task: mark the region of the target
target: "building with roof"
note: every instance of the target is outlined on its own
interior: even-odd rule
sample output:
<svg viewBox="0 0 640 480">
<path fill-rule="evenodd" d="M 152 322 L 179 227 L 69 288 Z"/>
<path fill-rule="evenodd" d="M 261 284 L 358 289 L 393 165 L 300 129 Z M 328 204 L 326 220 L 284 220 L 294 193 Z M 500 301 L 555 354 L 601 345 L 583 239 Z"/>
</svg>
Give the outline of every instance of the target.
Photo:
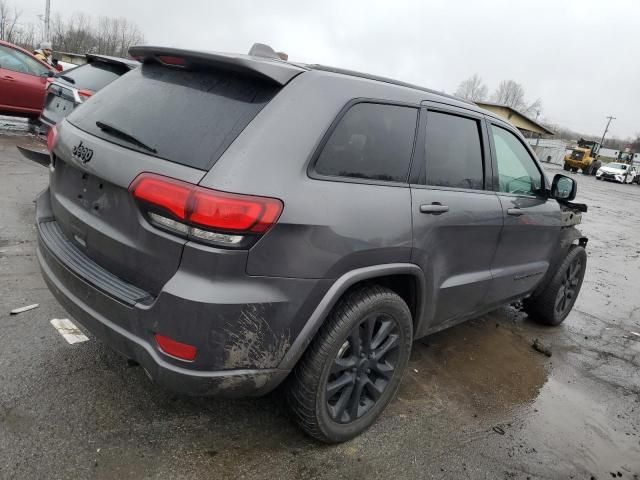
<svg viewBox="0 0 640 480">
<path fill-rule="evenodd" d="M 553 135 L 556 133 L 543 125 L 533 120 L 511 107 L 506 105 L 487 102 L 475 102 L 479 107 L 483 108 L 508 121 L 521 131 L 525 137 L 530 137 L 536 134 L 536 136 L 545 135 Z"/>
</svg>

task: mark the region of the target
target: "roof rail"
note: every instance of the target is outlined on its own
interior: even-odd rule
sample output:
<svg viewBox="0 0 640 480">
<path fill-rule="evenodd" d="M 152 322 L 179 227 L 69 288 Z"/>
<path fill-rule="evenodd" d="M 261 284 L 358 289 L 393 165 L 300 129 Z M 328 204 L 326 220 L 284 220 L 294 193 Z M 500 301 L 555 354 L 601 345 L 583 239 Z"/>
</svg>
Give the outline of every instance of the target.
<svg viewBox="0 0 640 480">
<path fill-rule="evenodd" d="M 346 69 L 339 68 L 318 64 L 303 64 L 304 67 L 314 70 L 318 70 L 333 73 L 356 77 L 385 83 L 413 89 L 459 101 L 464 104 L 475 105 L 473 102 L 442 92 L 432 89 L 401 81 L 376 75 L 364 73 Z"/>
</svg>

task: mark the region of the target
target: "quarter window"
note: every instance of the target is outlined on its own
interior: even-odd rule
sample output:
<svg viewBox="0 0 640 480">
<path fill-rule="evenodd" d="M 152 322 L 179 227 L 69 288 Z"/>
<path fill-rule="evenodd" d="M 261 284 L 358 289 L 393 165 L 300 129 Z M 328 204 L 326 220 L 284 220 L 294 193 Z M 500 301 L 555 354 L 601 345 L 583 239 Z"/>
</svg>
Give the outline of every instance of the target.
<svg viewBox="0 0 640 480">
<path fill-rule="evenodd" d="M 542 176 L 533 159 L 525 148 L 515 135 L 503 128 L 491 124 L 491 129 L 494 141 L 499 181 L 499 188 L 500 192 L 530 195 L 534 194 L 539 191 L 542 185 Z"/>
<path fill-rule="evenodd" d="M 421 173 L 419 181 L 423 184 L 438 186 L 469 189 L 483 189 L 484 183 L 482 145 L 480 138 L 480 126 L 477 120 L 439 112 L 430 111 L 427 117 L 425 158 L 426 156 L 426 170 Z"/>
<path fill-rule="evenodd" d="M 315 166 L 315 171 L 322 175 L 399 182 L 406 182 L 413 148 L 418 112 L 417 108 L 371 103 L 358 103 L 350 108 L 337 125 L 320 154 Z"/>
</svg>

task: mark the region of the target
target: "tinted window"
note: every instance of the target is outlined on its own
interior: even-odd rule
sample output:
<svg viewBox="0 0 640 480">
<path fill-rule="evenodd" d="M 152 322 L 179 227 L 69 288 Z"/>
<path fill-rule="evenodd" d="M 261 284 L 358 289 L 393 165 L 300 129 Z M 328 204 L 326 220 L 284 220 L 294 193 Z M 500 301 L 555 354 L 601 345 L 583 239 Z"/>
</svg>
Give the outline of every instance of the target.
<svg viewBox="0 0 640 480">
<path fill-rule="evenodd" d="M 40 76 L 48 72 L 48 69 L 36 60 L 21 52 L 12 48 L 0 45 L 0 67 L 9 70 L 22 73 Z"/>
<path fill-rule="evenodd" d="M 94 63 L 84 65 L 65 71 L 62 75 L 64 76 L 63 81 L 69 78 L 73 79 L 72 85 L 76 88 L 81 89 L 87 89 L 96 92 L 104 87 L 125 73 L 129 71 L 129 67 L 101 62 L 92 62 Z"/>
<path fill-rule="evenodd" d="M 370 103 L 359 103 L 350 108 L 332 133 L 317 161 L 315 168 L 318 173 L 325 175 L 402 182 L 406 182 L 413 147 L 418 110 L 414 108 Z"/>
<path fill-rule="evenodd" d="M 426 173 L 421 174 L 420 183 L 430 185 L 469 189 L 483 189 L 483 159 L 479 125 L 478 121 L 449 114 L 430 111 L 427 116 L 426 147 Z"/>
<path fill-rule="evenodd" d="M 277 86 L 259 79 L 221 70 L 193 71 L 170 68 L 155 64 L 148 64 L 127 73 L 101 90 L 80 108 L 74 110 L 66 119 L 79 128 L 108 141 L 149 154 L 146 150 L 101 130 L 96 125 L 96 121 L 113 126 L 156 150 L 155 156 L 199 169 L 208 170 L 249 123 L 279 90 Z"/>
<path fill-rule="evenodd" d="M 505 129 L 492 125 L 491 129 L 495 146 L 495 150 L 499 180 L 499 188 L 501 192 L 515 193 L 520 194 L 530 194 L 534 193 L 541 188 L 542 182 L 542 176 L 528 152 L 515 135 Z"/>
</svg>

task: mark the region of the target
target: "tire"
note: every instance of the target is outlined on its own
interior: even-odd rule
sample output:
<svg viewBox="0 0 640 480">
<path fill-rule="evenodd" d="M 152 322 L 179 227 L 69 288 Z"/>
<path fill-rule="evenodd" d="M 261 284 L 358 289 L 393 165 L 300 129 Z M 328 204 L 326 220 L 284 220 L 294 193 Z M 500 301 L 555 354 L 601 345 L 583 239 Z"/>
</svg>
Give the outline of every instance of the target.
<svg viewBox="0 0 640 480">
<path fill-rule="evenodd" d="M 601 177 L 597 177 L 596 175 L 596 180 L 602 180 L 602 178 Z"/>
<path fill-rule="evenodd" d="M 568 171 L 570 170 L 570 167 L 565 163 L 563 166 L 563 170 Z"/>
<path fill-rule="evenodd" d="M 358 288 L 341 299 L 317 334 L 293 372 L 287 389 L 288 405 L 298 426 L 312 437 L 327 443 L 339 443 L 355 437 L 371 426 L 394 396 L 406 369 L 412 345 L 413 327 L 411 314 L 405 302 L 391 290 L 380 286 Z M 361 352 L 363 339 L 367 338 L 367 326 L 373 325 L 371 347 L 364 346 L 365 352 L 379 352 L 378 360 L 374 365 L 372 356 Z M 333 392 L 327 392 L 331 385 Z"/>
<path fill-rule="evenodd" d="M 556 326 L 563 322 L 570 312 L 579 294 L 586 270 L 587 258 L 585 249 L 581 246 L 573 245 L 565 258 L 559 266 L 551 280 L 541 293 L 524 301 L 524 309 L 536 322 L 547 325 Z M 579 270 L 569 270 L 579 264 Z M 570 281 L 571 288 L 567 290 L 566 285 Z"/>
<path fill-rule="evenodd" d="M 578 168 L 573 168 L 572 166 L 571 171 L 572 172 L 576 173 L 578 172 Z"/>
</svg>

